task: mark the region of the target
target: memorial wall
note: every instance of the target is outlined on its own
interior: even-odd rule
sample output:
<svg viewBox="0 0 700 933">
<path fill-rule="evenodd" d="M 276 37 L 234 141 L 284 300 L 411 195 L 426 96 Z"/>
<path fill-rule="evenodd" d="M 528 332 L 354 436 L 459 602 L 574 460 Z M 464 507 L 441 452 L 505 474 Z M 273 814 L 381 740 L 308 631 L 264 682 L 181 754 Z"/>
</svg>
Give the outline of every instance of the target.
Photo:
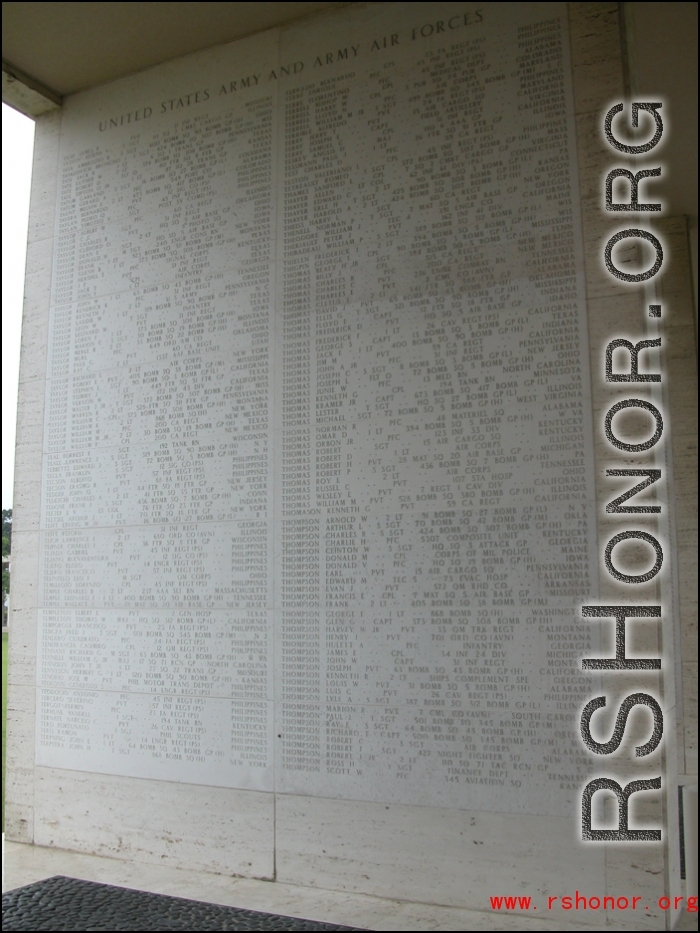
<svg viewBox="0 0 700 933">
<path fill-rule="evenodd" d="M 564 3 L 413 3 L 360 5 L 165 64 L 66 99 L 60 120 L 43 422 L 38 583 L 35 764 L 56 797 L 108 775 L 149 781 L 101 784 L 100 796 L 169 793 L 168 784 L 206 788 L 200 799 L 226 801 L 214 788 L 244 791 L 266 830 L 250 848 L 284 846 L 283 814 L 312 826 L 313 799 L 366 805 L 411 805 L 412 819 L 457 820 L 460 811 L 533 817 L 531 822 L 498 824 L 504 840 L 540 834 L 555 877 L 558 847 L 579 838 L 581 789 L 594 770 L 579 733 L 580 709 L 595 694 L 598 675 L 582 671 L 580 659 L 598 654 L 598 626 L 581 620 L 581 604 L 597 601 L 599 566 L 590 349 L 568 12 Z M 577 855 L 570 868 L 604 885 L 603 850 Z M 234 871 L 275 876 L 273 867 L 244 869 L 246 852 L 234 856 Z M 69 845 L 48 819 L 44 844 Z M 540 844 L 512 857 L 521 868 Z M 454 883 L 442 903 L 462 903 Z M 377 892 L 407 897 L 400 883 Z"/>
<path fill-rule="evenodd" d="M 563 5 L 476 8 L 450 4 L 369 9 L 353 27 L 263 36 L 186 59 L 71 99 L 63 117 L 45 414 L 42 514 L 38 764 L 195 783 L 395 802 L 560 813 L 573 809 L 583 755 L 573 723 L 589 679 L 576 670 L 588 634 L 572 638 L 578 605 L 596 583 L 588 359 L 566 11 Z"/>
</svg>

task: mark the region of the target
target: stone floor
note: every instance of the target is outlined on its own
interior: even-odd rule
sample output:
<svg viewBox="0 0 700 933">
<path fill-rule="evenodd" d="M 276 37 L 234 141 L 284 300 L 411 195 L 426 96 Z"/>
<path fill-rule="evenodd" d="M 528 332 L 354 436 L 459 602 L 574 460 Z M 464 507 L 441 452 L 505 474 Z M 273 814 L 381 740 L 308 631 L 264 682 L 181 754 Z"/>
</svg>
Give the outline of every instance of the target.
<svg viewBox="0 0 700 933">
<path fill-rule="evenodd" d="M 603 924 L 593 925 L 572 922 L 563 926 L 559 923 L 517 915 L 498 914 L 434 905 L 420 904 L 362 895 L 199 872 L 187 872 L 176 869 L 7 842 L 4 851 L 3 891 L 7 891 L 47 878 L 59 875 L 214 904 L 352 927 L 378 931 L 535 930 L 597 930 L 612 929 Z M 676 929 L 697 929 L 697 914 L 685 918 L 686 923 Z"/>
</svg>

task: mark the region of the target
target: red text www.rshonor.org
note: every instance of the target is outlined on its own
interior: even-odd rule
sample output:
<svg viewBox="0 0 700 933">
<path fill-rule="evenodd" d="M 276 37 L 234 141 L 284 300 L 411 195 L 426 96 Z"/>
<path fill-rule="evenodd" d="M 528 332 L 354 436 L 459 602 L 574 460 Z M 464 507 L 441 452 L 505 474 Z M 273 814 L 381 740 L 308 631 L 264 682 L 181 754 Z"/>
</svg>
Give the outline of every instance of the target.
<svg viewBox="0 0 700 933">
<path fill-rule="evenodd" d="M 583 910 L 650 910 L 651 906 L 643 896 L 626 897 L 622 896 L 615 897 L 609 896 L 600 897 L 594 896 L 585 896 L 576 891 L 574 896 L 548 896 L 546 909 Z M 534 910 L 539 909 L 532 902 L 532 898 L 525 896 L 490 896 L 490 902 L 492 910 Z M 681 910 L 686 909 L 690 912 L 698 912 L 697 897 L 688 897 L 676 896 L 672 898 L 663 895 L 653 905 L 663 910 Z"/>
</svg>

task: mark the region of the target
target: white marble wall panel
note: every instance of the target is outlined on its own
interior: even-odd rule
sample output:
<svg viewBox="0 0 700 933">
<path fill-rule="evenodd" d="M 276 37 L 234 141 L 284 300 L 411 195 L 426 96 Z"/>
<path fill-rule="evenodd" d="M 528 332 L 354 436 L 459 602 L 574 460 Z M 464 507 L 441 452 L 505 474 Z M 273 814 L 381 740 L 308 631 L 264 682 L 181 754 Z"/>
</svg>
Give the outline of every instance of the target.
<svg viewBox="0 0 700 933">
<path fill-rule="evenodd" d="M 36 769 L 37 793 L 35 812 L 35 844 L 142 863 L 230 875 L 244 875 L 270 879 L 274 876 L 274 800 L 271 794 L 165 781 L 141 780 L 112 775 L 40 767 Z"/>
<path fill-rule="evenodd" d="M 131 524 L 177 523 L 195 520 L 222 521 L 267 517 L 272 510 L 267 480 L 271 465 L 267 435 L 262 431 L 208 444 L 197 439 L 159 439 L 152 444 L 102 448 L 86 445 L 80 450 L 50 454 L 46 457 L 44 492 L 44 527 L 50 529 Z M 185 433 L 202 434 L 193 430 Z"/>
<path fill-rule="evenodd" d="M 564 5 L 496 5 L 468 11 L 458 4 L 379 5 L 197 55 L 68 100 L 62 126 L 59 212 L 56 220 L 44 433 L 39 700 L 45 727 L 36 749 L 41 764 L 152 777 L 163 767 L 171 779 L 264 789 L 287 792 L 531 812 L 568 813 L 584 762 L 571 726 L 584 689 L 575 652 L 558 646 L 576 627 L 575 607 L 597 588 L 587 335 L 567 25 Z M 183 759 L 159 719 L 168 702 L 196 706 L 197 749 Z M 224 720 L 242 724 L 245 700 L 255 704 L 265 762 L 242 765 Z M 188 643 L 187 623 L 196 616 L 219 647 L 212 653 Z M 562 734 L 567 759 L 540 761 L 535 741 L 556 746 L 547 728 Z M 594 651 L 598 627 L 586 627 L 579 646 Z M 253 671 L 234 662 L 240 650 L 248 650 Z M 273 701 L 278 764 L 271 753 Z M 242 648 L 248 630 L 260 643 Z M 77 709 L 71 724 L 59 711 Z"/>
<path fill-rule="evenodd" d="M 94 300 L 62 305 L 54 311 L 51 324 L 52 350 L 49 361 L 49 375 L 54 378 L 103 370 L 105 354 L 110 358 L 111 368 L 149 366 L 164 360 L 171 362 L 185 358 L 236 358 L 270 341 L 270 265 L 262 263 L 245 269 L 190 277 L 186 282 L 177 281 L 126 292 L 116 292 Z"/>
<path fill-rule="evenodd" d="M 220 787 L 233 786 L 243 789 L 270 790 L 272 786 L 271 751 L 271 705 L 250 691 L 243 701 L 196 695 L 197 689 L 185 695 L 181 681 L 170 694 L 162 681 L 152 680 L 160 692 L 151 695 L 141 692 L 114 694 L 103 685 L 97 690 L 67 690 L 40 688 L 37 699 L 42 725 L 37 738 L 37 765 L 51 764 L 84 771 L 97 766 L 102 773 L 212 785 Z M 189 674 L 188 680 L 197 679 L 196 666 Z M 208 682 L 212 681 L 211 671 L 206 672 Z"/>
<path fill-rule="evenodd" d="M 495 891 L 526 891 L 538 907 L 536 917 L 571 919 L 571 911 L 563 911 L 555 900 L 550 911 L 546 909 L 550 894 L 603 890 L 605 883 L 605 856 L 602 847 L 585 847 L 574 840 L 575 827 L 567 817 L 540 817 L 461 810 L 387 805 L 282 795 L 277 798 L 277 868 L 279 881 L 421 901 L 434 904 L 471 905 L 492 913 L 488 896 Z M 518 918 L 519 927 L 530 912 L 524 911 Z"/>
<path fill-rule="evenodd" d="M 272 603 L 272 580 L 268 570 L 271 551 L 265 522 L 255 520 L 228 523 L 204 522 L 188 525 L 164 525 L 122 526 L 42 532 L 40 606 L 55 608 L 145 607 L 174 609 L 180 607 L 265 609 Z"/>
</svg>

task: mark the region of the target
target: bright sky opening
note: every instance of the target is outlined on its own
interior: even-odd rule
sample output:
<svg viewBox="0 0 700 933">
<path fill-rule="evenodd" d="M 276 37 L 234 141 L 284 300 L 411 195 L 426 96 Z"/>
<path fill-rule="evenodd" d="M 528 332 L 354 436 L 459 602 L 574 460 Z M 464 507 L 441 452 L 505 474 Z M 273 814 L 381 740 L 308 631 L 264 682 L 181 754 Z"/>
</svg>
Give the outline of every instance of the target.
<svg viewBox="0 0 700 933">
<path fill-rule="evenodd" d="M 34 121 L 3 104 L 2 109 L 2 383 L 2 509 L 11 508 L 13 500 L 15 438 L 21 330 L 31 174 L 34 138 Z"/>
</svg>

